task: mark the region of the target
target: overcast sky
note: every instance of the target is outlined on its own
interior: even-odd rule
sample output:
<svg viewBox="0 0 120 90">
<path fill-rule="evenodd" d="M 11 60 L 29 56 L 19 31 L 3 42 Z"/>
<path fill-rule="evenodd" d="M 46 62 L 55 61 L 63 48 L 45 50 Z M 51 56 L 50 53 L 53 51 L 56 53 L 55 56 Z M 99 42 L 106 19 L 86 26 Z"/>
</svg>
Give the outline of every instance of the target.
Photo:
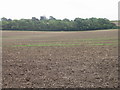
<svg viewBox="0 0 120 90">
<path fill-rule="evenodd" d="M 73 19 L 77 17 L 84 18 L 89 18 L 93 17 L 100 18 L 107 18 L 111 20 L 117 20 L 118 18 L 118 1 L 120 0 L 0 0 L 1 6 L 0 4 L 0 9 L 1 13 L 0 14 L 0 18 L 3 17 L 15 19 L 19 19 L 23 18 L 28 19 L 32 17 L 35 17 L 40 18 L 40 16 L 47 16 L 45 17 L 53 16 L 58 19 L 60 19 L 67 18 L 72 20 Z"/>
</svg>

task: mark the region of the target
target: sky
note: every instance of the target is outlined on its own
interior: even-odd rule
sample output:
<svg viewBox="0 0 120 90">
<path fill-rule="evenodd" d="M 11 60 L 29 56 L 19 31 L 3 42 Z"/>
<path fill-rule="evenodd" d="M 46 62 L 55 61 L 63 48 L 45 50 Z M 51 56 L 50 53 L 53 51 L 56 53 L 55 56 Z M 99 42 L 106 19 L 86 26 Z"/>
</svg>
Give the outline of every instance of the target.
<svg viewBox="0 0 120 90">
<path fill-rule="evenodd" d="M 118 18 L 118 4 L 119 0 L 0 0 L 1 6 L 0 4 L 0 9 L 1 13 L 0 14 L 0 18 L 4 17 L 14 19 L 20 19 L 24 18 L 25 19 L 31 19 L 33 17 L 40 18 L 40 16 L 46 16 L 48 19 L 50 15 L 51 16 L 55 17 L 57 19 L 62 19 L 67 18 L 71 20 L 72 20 L 78 17 L 81 18 L 89 18 L 93 17 L 100 18 L 106 18 L 110 20 L 117 20 Z"/>
</svg>

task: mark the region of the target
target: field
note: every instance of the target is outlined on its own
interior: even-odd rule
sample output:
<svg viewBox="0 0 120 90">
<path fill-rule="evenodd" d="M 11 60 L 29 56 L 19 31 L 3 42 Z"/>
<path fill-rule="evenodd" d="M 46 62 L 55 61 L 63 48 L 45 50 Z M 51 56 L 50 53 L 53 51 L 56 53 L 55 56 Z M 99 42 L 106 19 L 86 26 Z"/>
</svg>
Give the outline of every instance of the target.
<svg viewBox="0 0 120 90">
<path fill-rule="evenodd" d="M 2 66 L 3 88 L 59 88 L 63 87 L 68 88 L 66 87 L 77 88 L 75 87 L 84 88 L 96 88 L 100 87 L 105 88 L 110 87 L 108 88 L 113 88 L 118 86 L 118 71 L 117 73 L 118 67 L 117 68 L 118 62 L 118 30 L 101 30 L 99 31 L 91 31 L 69 32 L 48 32 L 26 31 L 3 31 L 2 44 L 3 48 L 2 49 L 2 62 L 3 62 Z"/>
</svg>

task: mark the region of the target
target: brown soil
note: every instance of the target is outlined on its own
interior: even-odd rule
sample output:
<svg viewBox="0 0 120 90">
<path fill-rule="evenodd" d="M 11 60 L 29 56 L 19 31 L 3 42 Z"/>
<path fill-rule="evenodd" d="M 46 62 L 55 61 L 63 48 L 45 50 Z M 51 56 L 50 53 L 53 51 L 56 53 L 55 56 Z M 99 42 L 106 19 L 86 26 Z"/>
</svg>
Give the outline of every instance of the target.
<svg viewBox="0 0 120 90">
<path fill-rule="evenodd" d="M 108 87 L 110 88 L 117 87 L 118 85 L 118 46 L 116 45 L 87 45 L 88 41 L 82 40 L 85 39 L 98 39 L 103 38 L 107 39 L 103 41 L 109 42 L 112 41 L 116 39 L 117 41 L 117 35 L 118 31 L 116 30 L 109 30 L 107 31 L 99 31 L 77 32 L 35 32 L 13 31 L 7 32 L 9 31 L 3 31 L 3 35 L 2 62 L 2 70 L 3 88 L 57 88 L 64 87 L 77 88 L 75 87 L 84 88 L 96 88 L 100 87 L 104 88 Z M 68 43 L 73 43 L 77 42 L 81 44 L 82 45 L 68 46 L 24 46 L 12 47 L 15 45 L 43 44 L 52 43 L 63 43 L 67 44 Z M 96 43 L 91 40 L 90 43 Z"/>
</svg>

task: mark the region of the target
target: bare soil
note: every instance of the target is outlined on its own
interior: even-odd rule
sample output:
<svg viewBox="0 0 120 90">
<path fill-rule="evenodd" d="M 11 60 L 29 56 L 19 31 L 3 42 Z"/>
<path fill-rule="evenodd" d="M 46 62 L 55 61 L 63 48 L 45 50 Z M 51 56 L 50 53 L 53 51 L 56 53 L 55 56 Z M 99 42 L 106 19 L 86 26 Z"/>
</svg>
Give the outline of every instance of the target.
<svg viewBox="0 0 120 90">
<path fill-rule="evenodd" d="M 118 87 L 118 47 L 117 42 L 112 42 L 118 39 L 118 30 L 106 30 L 108 31 L 100 30 L 102 31 L 71 32 L 44 32 L 20 31 L 3 31 L 3 35 L 2 62 L 2 75 L 3 83 L 2 87 L 5 88 L 62 88 L 60 87 L 69 88 L 67 87 L 74 88 L 99 88 L 97 87 L 106 88 L 113 88 Z M 14 46 L 17 45 L 28 45 L 49 44 L 47 43 L 54 44 L 72 44 L 76 43 L 81 45 L 61 46 Z M 114 44 L 112 45 L 88 45 L 92 43 L 92 44 L 99 43 L 107 43 L 109 42 Z"/>
</svg>

